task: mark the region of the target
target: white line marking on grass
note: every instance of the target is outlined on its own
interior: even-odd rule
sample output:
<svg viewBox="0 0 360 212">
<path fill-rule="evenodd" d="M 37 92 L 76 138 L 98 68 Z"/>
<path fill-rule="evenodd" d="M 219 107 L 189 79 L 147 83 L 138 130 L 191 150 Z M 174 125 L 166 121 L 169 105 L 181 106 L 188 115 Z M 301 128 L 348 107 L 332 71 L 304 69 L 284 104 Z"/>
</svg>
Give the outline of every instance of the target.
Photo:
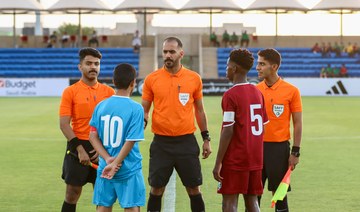
<svg viewBox="0 0 360 212">
<path fill-rule="evenodd" d="M 170 212 L 175 212 L 175 208 L 176 192 L 176 171 L 174 170 L 170 178 L 165 190 L 164 197 L 164 204 L 163 211 Z"/>
</svg>

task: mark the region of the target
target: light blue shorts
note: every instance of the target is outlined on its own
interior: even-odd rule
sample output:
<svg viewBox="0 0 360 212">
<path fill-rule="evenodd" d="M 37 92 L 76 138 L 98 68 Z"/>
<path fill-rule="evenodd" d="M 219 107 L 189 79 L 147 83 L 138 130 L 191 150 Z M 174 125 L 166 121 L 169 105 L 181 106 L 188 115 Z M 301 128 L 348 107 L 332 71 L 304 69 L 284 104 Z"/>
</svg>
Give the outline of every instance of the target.
<svg viewBox="0 0 360 212">
<path fill-rule="evenodd" d="M 103 178 L 97 176 L 94 189 L 93 203 L 98 206 L 112 207 L 112 206 L 118 198 L 119 203 L 122 208 L 128 208 L 144 206 L 145 204 L 146 198 L 144 178 L 142 174 L 141 168 L 136 174 L 125 180 L 121 181 L 110 180 Z"/>
</svg>

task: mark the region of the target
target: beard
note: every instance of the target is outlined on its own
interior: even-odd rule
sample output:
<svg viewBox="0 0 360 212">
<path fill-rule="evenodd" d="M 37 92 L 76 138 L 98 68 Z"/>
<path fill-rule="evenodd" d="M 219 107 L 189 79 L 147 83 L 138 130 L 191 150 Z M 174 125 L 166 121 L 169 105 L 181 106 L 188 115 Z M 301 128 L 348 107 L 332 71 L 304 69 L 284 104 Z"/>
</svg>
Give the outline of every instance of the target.
<svg viewBox="0 0 360 212">
<path fill-rule="evenodd" d="M 165 61 L 164 59 L 164 64 L 166 68 L 170 69 L 174 67 L 175 65 L 175 61 L 174 61 L 170 59 L 166 59 Z"/>
</svg>

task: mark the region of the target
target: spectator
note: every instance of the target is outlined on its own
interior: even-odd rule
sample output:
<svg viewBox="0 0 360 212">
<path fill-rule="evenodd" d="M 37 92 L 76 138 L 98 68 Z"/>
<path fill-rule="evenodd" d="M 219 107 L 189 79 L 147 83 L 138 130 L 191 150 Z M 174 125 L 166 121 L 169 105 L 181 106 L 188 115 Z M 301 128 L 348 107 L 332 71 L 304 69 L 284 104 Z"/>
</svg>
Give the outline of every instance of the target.
<svg viewBox="0 0 360 212">
<path fill-rule="evenodd" d="M 245 43 L 245 45 L 246 49 L 247 48 L 249 44 L 250 38 L 249 40 L 249 35 L 248 35 L 246 30 L 242 32 L 241 40 L 240 42 L 240 46 L 243 47 Z"/>
<path fill-rule="evenodd" d="M 217 39 L 217 34 L 216 36 L 215 31 L 213 31 L 210 36 L 210 42 L 211 42 L 213 47 L 219 47 L 220 45 L 219 41 Z"/>
<path fill-rule="evenodd" d="M 336 57 L 341 57 L 341 54 L 342 50 L 340 46 L 336 41 L 333 48 L 333 52 L 335 53 Z"/>
<path fill-rule="evenodd" d="M 342 67 L 341 65 L 339 76 L 342 77 L 348 77 L 348 71 L 344 63 L 343 65 L 342 63 Z"/>
<path fill-rule="evenodd" d="M 325 69 L 325 73 L 327 78 L 330 78 L 334 76 L 333 71 L 333 67 L 332 69 L 331 64 L 328 64 L 326 68 Z"/>
<path fill-rule="evenodd" d="M 230 38 L 230 44 L 233 49 L 238 43 L 239 38 L 234 31 Z"/>
<path fill-rule="evenodd" d="M 311 49 L 312 52 L 315 53 L 320 53 L 321 52 L 321 48 L 318 43 L 315 43 L 315 44 Z"/>
<path fill-rule="evenodd" d="M 346 48 L 346 53 L 347 53 L 349 57 L 354 57 L 353 44 L 352 46 L 351 42 L 349 42 L 347 47 Z"/>
<path fill-rule="evenodd" d="M 321 49 L 322 57 L 330 57 L 331 55 L 331 44 L 328 43 L 327 45 L 323 42 L 321 46 Z"/>
<path fill-rule="evenodd" d="M 357 56 L 355 55 L 359 54 L 359 48 L 356 42 L 355 42 L 353 46 L 353 56 Z"/>
<path fill-rule="evenodd" d="M 222 40 L 224 47 L 228 47 L 229 42 L 230 40 L 230 36 L 227 31 L 228 30 L 225 30 L 222 36 Z"/>
<path fill-rule="evenodd" d="M 56 31 L 52 31 L 54 32 L 50 35 L 49 39 L 50 38 L 48 43 L 47 48 L 52 48 L 56 47 L 57 39 L 57 33 Z"/>
<path fill-rule="evenodd" d="M 321 69 L 320 74 L 320 78 L 327 78 L 326 69 L 327 68 L 323 66 Z"/>
<path fill-rule="evenodd" d="M 61 39 L 61 43 L 62 47 L 65 47 L 66 45 L 69 41 L 70 37 L 67 33 L 68 32 L 64 32 L 64 33 Z"/>
<path fill-rule="evenodd" d="M 340 68 L 335 66 L 332 70 L 332 77 L 339 77 L 340 75 Z"/>
<path fill-rule="evenodd" d="M 345 46 L 343 42 L 340 42 L 340 49 L 342 53 L 345 52 Z"/>
<path fill-rule="evenodd" d="M 136 30 L 134 35 L 133 38 L 132 42 L 133 50 L 134 53 L 138 53 L 140 52 L 140 48 L 142 44 L 141 41 L 141 37 L 138 30 Z"/>
<path fill-rule="evenodd" d="M 94 45 L 95 43 L 96 47 L 99 47 L 99 42 L 97 36 L 97 32 L 94 30 L 91 36 L 91 37 L 88 42 L 88 46 L 91 47 L 93 43 Z"/>
</svg>

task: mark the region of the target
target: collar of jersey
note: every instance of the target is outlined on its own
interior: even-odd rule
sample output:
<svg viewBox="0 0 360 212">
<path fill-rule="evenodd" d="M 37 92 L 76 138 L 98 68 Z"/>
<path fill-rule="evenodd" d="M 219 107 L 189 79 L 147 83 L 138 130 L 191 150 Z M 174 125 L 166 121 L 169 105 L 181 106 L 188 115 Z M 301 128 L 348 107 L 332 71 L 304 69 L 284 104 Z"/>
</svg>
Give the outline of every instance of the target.
<svg viewBox="0 0 360 212">
<path fill-rule="evenodd" d="M 248 82 L 244 82 L 246 83 L 238 83 L 233 85 L 233 87 L 238 86 L 247 85 L 251 83 Z"/>
<path fill-rule="evenodd" d="M 282 78 L 280 76 L 279 78 L 275 84 L 270 87 L 267 86 L 265 82 L 266 81 L 263 81 L 264 85 L 265 90 L 266 89 L 270 89 L 274 90 L 277 89 L 277 88 L 280 84 L 282 82 Z"/>
<path fill-rule="evenodd" d="M 90 86 L 86 84 L 81 80 L 79 80 L 80 84 L 85 87 L 88 88 L 97 89 L 99 85 L 99 82 L 96 82 L 96 84 L 92 86 Z"/>
<path fill-rule="evenodd" d="M 179 77 L 180 77 L 184 69 L 185 69 L 184 66 L 181 67 L 179 71 L 175 74 L 173 74 L 169 72 L 165 69 L 165 66 L 163 66 L 162 70 L 170 76 Z"/>
</svg>

